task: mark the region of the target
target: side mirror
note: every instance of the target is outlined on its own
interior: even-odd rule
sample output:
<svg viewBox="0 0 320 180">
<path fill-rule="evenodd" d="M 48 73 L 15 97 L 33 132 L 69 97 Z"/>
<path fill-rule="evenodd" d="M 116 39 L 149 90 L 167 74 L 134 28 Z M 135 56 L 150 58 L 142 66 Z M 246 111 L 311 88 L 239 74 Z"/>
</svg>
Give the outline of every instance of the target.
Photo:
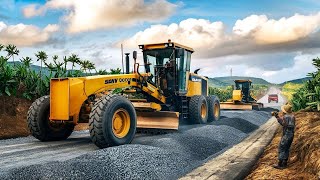
<svg viewBox="0 0 320 180">
<path fill-rule="evenodd" d="M 137 51 L 133 51 L 133 59 L 137 59 Z"/>
</svg>

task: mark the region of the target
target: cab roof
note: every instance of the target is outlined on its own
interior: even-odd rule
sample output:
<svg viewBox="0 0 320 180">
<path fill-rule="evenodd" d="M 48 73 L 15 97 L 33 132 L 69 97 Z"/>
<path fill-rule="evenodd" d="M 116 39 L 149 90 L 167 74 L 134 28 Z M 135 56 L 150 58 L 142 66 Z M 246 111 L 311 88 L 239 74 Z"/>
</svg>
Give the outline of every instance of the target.
<svg viewBox="0 0 320 180">
<path fill-rule="evenodd" d="M 181 48 L 186 49 L 186 50 L 191 52 L 192 54 L 194 51 L 194 49 L 183 45 L 175 42 L 171 42 L 170 39 L 168 42 L 164 43 L 147 44 L 139 45 L 139 48 L 143 50 L 150 50 L 157 49 L 174 48 Z"/>
<path fill-rule="evenodd" d="M 249 80 L 234 80 L 234 82 L 242 83 L 246 82 L 250 82 L 251 84 L 252 81 L 248 79 Z"/>
</svg>

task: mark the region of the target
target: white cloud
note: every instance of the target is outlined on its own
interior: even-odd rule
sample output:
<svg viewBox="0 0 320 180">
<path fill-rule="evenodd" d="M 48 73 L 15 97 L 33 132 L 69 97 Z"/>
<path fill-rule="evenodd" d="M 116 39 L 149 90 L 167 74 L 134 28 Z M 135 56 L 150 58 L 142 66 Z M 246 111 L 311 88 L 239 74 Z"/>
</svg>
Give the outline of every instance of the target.
<svg viewBox="0 0 320 180">
<path fill-rule="evenodd" d="M 209 77 L 213 77 L 230 76 L 230 70 L 232 67 L 233 76 L 242 76 L 257 77 L 262 78 L 272 83 L 280 83 L 291 80 L 305 77 L 310 72 L 317 71 L 312 64 L 312 58 L 320 57 L 320 53 L 300 54 L 302 53 L 292 53 L 295 54 L 291 57 L 284 58 L 281 60 L 275 59 L 271 59 L 266 63 L 275 65 L 279 64 L 283 62 L 288 62 L 288 58 L 292 61 L 292 65 L 275 70 L 269 70 L 262 66 L 253 66 L 251 63 L 256 59 L 262 58 L 262 57 L 266 58 L 270 55 L 266 54 L 262 55 L 257 55 L 227 56 L 210 59 L 193 59 L 191 64 L 192 70 L 200 68 L 199 74 L 204 75 Z M 246 58 L 247 62 L 243 62 Z M 240 63 L 234 63 L 238 61 Z"/>
<path fill-rule="evenodd" d="M 41 6 L 34 4 L 24 7 L 23 12 L 24 16 L 29 18 L 34 16 L 43 15 L 50 9 L 66 9 L 68 13 L 63 19 L 67 22 L 68 25 L 67 32 L 74 33 L 99 29 L 103 29 L 136 25 L 137 24 L 143 22 L 157 22 L 162 20 L 173 14 L 177 6 L 165 0 L 155 0 L 146 2 L 143 0 L 108 0 L 110 1 L 102 0 L 67 0 L 69 1 L 61 0 L 52 0 L 45 3 L 45 5 Z"/>
<path fill-rule="evenodd" d="M 190 19 L 192 18 L 182 21 L 178 24 L 173 23 L 168 26 L 164 25 L 154 25 L 144 30 L 137 33 L 131 38 L 128 39 L 123 42 L 126 46 L 133 47 L 137 46 L 138 44 L 142 44 L 160 42 L 165 42 L 169 39 L 176 41 L 182 44 L 189 45 L 195 48 L 212 48 L 217 45 L 221 44 L 226 38 L 224 32 L 225 28 L 223 22 L 211 22 L 207 20 L 201 19 Z"/>
<path fill-rule="evenodd" d="M 30 46 L 46 42 L 50 39 L 51 35 L 59 29 L 59 26 L 55 24 L 50 24 L 45 27 L 45 28 L 41 29 L 36 26 L 32 25 L 27 25 L 20 23 L 21 24 L 11 25 L 7 25 L 3 22 L 0 21 L 0 43 L 3 44 L 14 44 L 18 46 Z"/>
<path fill-rule="evenodd" d="M 259 16 L 255 15 L 250 16 L 242 20 L 238 20 L 235 24 L 232 32 L 227 32 L 225 26 L 222 22 L 212 22 L 208 20 L 200 19 L 187 19 L 180 22 L 179 24 L 173 23 L 169 25 L 153 25 L 143 31 L 140 31 L 130 38 L 118 42 L 117 45 L 122 43 L 126 46 L 135 47 L 139 44 L 159 42 L 164 42 L 168 39 L 193 47 L 196 51 L 195 56 L 202 58 L 208 58 L 231 55 L 238 55 L 255 53 L 293 51 L 302 50 L 310 48 L 315 48 L 316 44 L 320 44 L 319 40 L 320 16 L 320 11 L 318 14 L 314 15 L 305 16 L 297 14 L 288 18 L 282 18 L 278 20 L 269 19 L 264 15 Z"/>
<path fill-rule="evenodd" d="M 302 54 L 300 53 L 294 57 L 294 64 L 293 66 L 288 68 L 284 68 L 278 71 L 267 71 L 263 69 L 259 68 L 252 68 L 248 67 L 248 69 L 246 69 L 246 74 L 249 76 L 261 77 L 269 81 L 270 82 L 277 83 L 281 83 L 289 80 L 302 78 L 307 76 L 307 74 L 311 72 L 316 71 L 315 67 L 312 64 L 312 59 L 320 56 L 320 54 Z"/>
<path fill-rule="evenodd" d="M 284 17 L 278 20 L 269 19 L 264 15 L 259 16 L 255 15 L 252 15 L 242 20 L 237 20 L 233 29 L 234 33 L 243 36 L 251 36 L 259 43 L 266 44 L 279 43 L 297 40 L 305 37 L 309 35 L 319 29 L 320 21 L 320 13 L 316 14 L 307 16 L 296 14 L 288 18 Z"/>
</svg>

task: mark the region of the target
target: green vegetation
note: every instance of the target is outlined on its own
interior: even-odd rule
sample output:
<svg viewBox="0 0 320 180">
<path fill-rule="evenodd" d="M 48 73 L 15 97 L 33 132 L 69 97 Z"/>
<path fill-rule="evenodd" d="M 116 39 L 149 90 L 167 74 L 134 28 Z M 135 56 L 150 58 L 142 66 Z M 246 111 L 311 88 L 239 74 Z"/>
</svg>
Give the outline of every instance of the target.
<svg viewBox="0 0 320 180">
<path fill-rule="evenodd" d="M 286 81 L 286 82 L 279 84 L 283 86 L 288 83 L 297 84 L 302 84 L 306 82 L 312 78 L 310 77 L 306 77 L 304 78 L 296 79 L 288 81 Z"/>
<path fill-rule="evenodd" d="M 209 87 L 209 93 L 210 95 L 214 95 L 218 96 L 221 102 L 224 102 L 230 99 L 232 99 L 232 90 L 233 92 L 232 86 L 226 86 L 224 87 Z M 259 99 L 264 95 L 266 94 L 269 87 L 268 85 L 260 84 L 254 84 L 252 90 L 252 96 L 258 100 Z"/>
<path fill-rule="evenodd" d="M 209 95 L 216 95 L 220 100 L 220 102 L 224 102 L 227 101 L 227 100 L 232 98 L 232 87 L 230 86 L 228 86 L 224 88 L 210 87 L 209 88 Z"/>
<path fill-rule="evenodd" d="M 304 83 L 302 87 L 299 89 L 297 91 L 292 97 L 291 102 L 293 106 L 293 111 L 297 111 L 301 109 L 315 109 L 320 110 L 320 58 L 315 58 L 317 59 L 313 59 L 313 65 L 316 67 L 317 71 L 312 73 L 307 74 L 311 79 Z"/>
<path fill-rule="evenodd" d="M 52 56 L 52 60 L 49 64 L 48 55 L 44 51 L 40 51 L 35 54 L 36 61 L 40 61 L 40 67 L 32 65 L 32 58 L 28 57 L 24 57 L 20 59 L 20 62 L 15 60 L 15 56 L 19 55 L 19 50 L 13 45 L 9 45 L 5 46 L 0 44 L 0 53 L 2 52 L 6 54 L 5 56 L 1 55 L 0 58 L 0 96 L 4 95 L 21 97 L 29 99 L 37 98 L 38 97 L 49 94 L 50 80 L 51 78 L 72 77 L 78 77 L 92 75 L 118 74 L 122 71 L 119 68 L 115 69 L 111 69 L 111 73 L 105 70 L 96 70 L 94 63 L 87 60 L 81 60 L 77 55 L 73 54 L 68 57 L 63 57 L 61 62 L 57 60 L 60 58 L 56 55 Z M 75 65 L 81 66 L 80 70 L 74 70 Z M 68 64 L 71 64 L 71 70 L 67 69 Z M 11 58 L 13 62 L 9 62 Z"/>
<path fill-rule="evenodd" d="M 223 87 L 227 86 L 234 85 L 234 80 L 243 79 L 249 79 L 254 83 L 252 84 L 266 85 L 270 85 L 271 83 L 261 78 L 250 77 L 240 76 L 228 76 L 226 77 L 221 77 L 209 78 L 209 86 L 216 87 Z"/>
<path fill-rule="evenodd" d="M 303 87 L 303 84 L 298 84 L 290 82 L 286 83 L 285 83 L 282 88 L 282 94 L 289 100 L 287 101 L 291 101 L 293 96 L 293 94 L 295 94 L 299 89 Z"/>
</svg>

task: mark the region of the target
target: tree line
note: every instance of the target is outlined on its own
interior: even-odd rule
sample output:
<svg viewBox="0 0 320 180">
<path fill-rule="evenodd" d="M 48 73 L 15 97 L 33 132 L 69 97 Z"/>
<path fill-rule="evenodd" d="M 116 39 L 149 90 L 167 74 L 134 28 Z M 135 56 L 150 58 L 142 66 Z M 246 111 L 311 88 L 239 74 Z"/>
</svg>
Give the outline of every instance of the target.
<svg viewBox="0 0 320 180">
<path fill-rule="evenodd" d="M 78 77 L 96 75 L 118 74 L 122 71 L 119 68 L 108 71 L 105 69 L 101 69 L 97 70 L 94 63 L 85 59 L 81 59 L 77 54 L 72 54 L 69 56 L 63 56 L 61 61 L 58 60 L 59 56 L 55 55 L 51 56 L 52 60 L 50 63 L 49 58 L 46 52 L 42 51 L 35 53 L 35 61 L 40 63 L 40 70 L 32 69 L 33 61 L 31 57 L 21 57 L 19 62 L 14 59 L 20 52 L 15 45 L 10 44 L 5 46 L 5 45 L 0 44 L 0 53 L 6 54 L 0 56 L 0 95 L 23 97 L 23 98 L 32 99 L 40 97 L 49 94 L 50 82 L 50 78 Z M 71 69 L 67 69 L 68 65 L 71 65 Z M 74 69 L 77 65 L 81 69 Z M 9 62 L 11 58 L 12 62 Z"/>
</svg>

